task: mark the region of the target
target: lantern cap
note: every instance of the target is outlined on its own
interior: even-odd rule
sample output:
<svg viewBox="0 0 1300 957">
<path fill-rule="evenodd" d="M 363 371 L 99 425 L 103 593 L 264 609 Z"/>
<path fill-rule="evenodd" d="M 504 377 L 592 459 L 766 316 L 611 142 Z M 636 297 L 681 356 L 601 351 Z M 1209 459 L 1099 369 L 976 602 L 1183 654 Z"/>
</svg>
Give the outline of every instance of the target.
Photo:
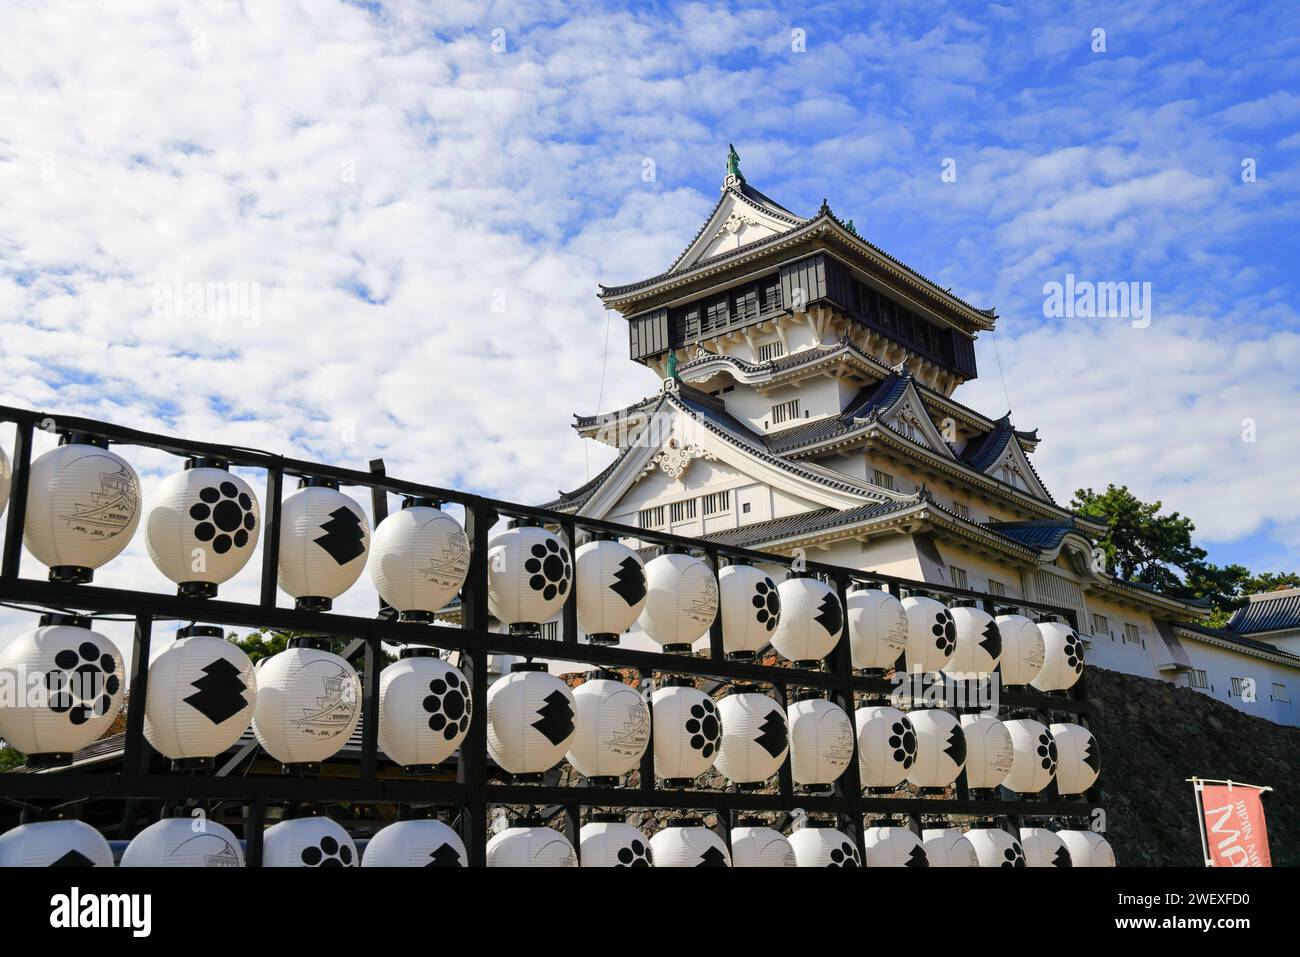
<svg viewBox="0 0 1300 957">
<path fill-rule="evenodd" d="M 746 682 L 740 682 L 733 684 L 729 694 L 761 694 L 763 693 L 759 685 Z"/>
<path fill-rule="evenodd" d="M 38 627 L 57 626 L 73 627 L 91 629 L 93 623 L 90 617 L 79 615 L 56 613 L 46 613 L 39 616 Z"/>
<path fill-rule="evenodd" d="M 439 508 L 441 504 L 438 500 L 428 496 L 416 495 L 404 495 L 401 501 L 400 508 L 403 509 L 415 507 L 422 507 Z"/>
<path fill-rule="evenodd" d="M 785 580 L 787 581 L 799 579 L 808 579 L 815 578 L 814 574 L 806 569 L 802 570 L 797 570 L 792 567 L 787 569 Z"/>
<path fill-rule="evenodd" d="M 1037 615 L 1035 619 L 1036 623 L 1059 623 L 1061 620 L 1060 616 L 1053 613 L 1044 613 Z"/>
<path fill-rule="evenodd" d="M 548 827 L 547 821 L 539 815 L 527 815 L 520 818 L 510 826 L 515 827 L 544 828 Z"/>
<path fill-rule="evenodd" d="M 979 604 L 975 599 L 963 597 L 953 600 L 951 607 L 975 607 Z"/>
<path fill-rule="evenodd" d="M 289 638 L 286 648 L 307 648 L 322 651 L 330 651 L 330 637 L 322 635 L 300 635 Z"/>
<path fill-rule="evenodd" d="M 800 688 L 792 697 L 792 703 L 816 699 L 826 700 L 826 695 L 822 690 L 815 688 Z"/>
<path fill-rule="evenodd" d="M 735 826 L 740 827 L 766 827 L 773 828 L 772 824 L 763 818 L 755 816 L 737 817 Z M 772 828 L 778 830 L 780 829 Z"/>
<path fill-rule="evenodd" d="M 659 546 L 660 555 L 681 554 L 687 554 L 687 549 L 683 546 L 676 544 L 667 544 Z"/>
<path fill-rule="evenodd" d="M 107 450 L 109 446 L 108 438 L 83 432 L 71 431 L 60 432 L 58 445 L 91 445 Z"/>
<path fill-rule="evenodd" d="M 399 659 L 439 657 L 438 650 L 432 647 L 426 646 L 411 646 L 409 645 L 402 648 L 399 654 Z"/>
<path fill-rule="evenodd" d="M 543 662 L 518 662 L 511 665 L 510 673 L 539 672 L 547 672 L 548 666 Z"/>
<path fill-rule="evenodd" d="M 175 634 L 177 639 L 193 637 L 208 637 L 225 638 L 224 628 L 218 626 L 191 624 L 177 629 Z"/>
<path fill-rule="evenodd" d="M 672 675 L 665 679 L 662 686 L 666 688 L 677 687 L 686 687 L 695 688 L 694 678 L 682 675 Z"/>
<path fill-rule="evenodd" d="M 588 815 L 588 823 L 627 823 L 625 815 L 613 812 L 601 812 Z"/>
<path fill-rule="evenodd" d="M 610 680 L 622 683 L 624 677 L 614 670 L 602 667 L 598 667 L 585 673 L 584 677 L 588 680 Z"/>
<path fill-rule="evenodd" d="M 525 517 L 516 517 L 510 519 L 507 524 L 507 529 L 510 530 L 527 527 L 541 527 L 541 521 L 533 518 Z"/>
<path fill-rule="evenodd" d="M 187 457 L 184 463 L 184 470 L 189 470 L 199 468 L 211 468 L 229 471 L 229 462 L 225 459 L 213 456 L 194 455 Z"/>
<path fill-rule="evenodd" d="M 855 580 L 850 582 L 848 591 L 853 592 L 872 590 L 888 591 L 879 583 L 874 583 Z"/>
<path fill-rule="evenodd" d="M 838 822 L 831 819 L 810 817 L 806 819 L 804 826 L 810 828 L 834 829 L 838 829 Z"/>
<path fill-rule="evenodd" d="M 298 489 L 313 487 L 322 487 L 337 490 L 339 486 L 338 481 L 330 478 L 315 475 L 299 477 Z"/>
<path fill-rule="evenodd" d="M 679 817 L 668 819 L 666 826 L 671 828 L 698 827 L 704 827 L 703 819 L 699 817 Z"/>
</svg>

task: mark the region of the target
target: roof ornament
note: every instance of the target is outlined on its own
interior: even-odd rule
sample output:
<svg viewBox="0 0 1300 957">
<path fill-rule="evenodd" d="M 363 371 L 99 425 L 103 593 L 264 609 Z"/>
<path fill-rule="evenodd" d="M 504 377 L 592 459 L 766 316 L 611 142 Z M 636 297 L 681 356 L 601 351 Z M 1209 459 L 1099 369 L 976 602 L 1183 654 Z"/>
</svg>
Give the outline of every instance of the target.
<svg viewBox="0 0 1300 957">
<path fill-rule="evenodd" d="M 740 158 L 733 145 L 729 143 L 729 150 L 726 165 L 726 175 L 723 188 L 737 186 L 745 183 L 745 179 L 740 169 Z"/>
<path fill-rule="evenodd" d="M 848 219 L 844 225 L 847 231 L 856 237 L 861 238 L 861 237 L 855 227 L 853 219 Z"/>
<path fill-rule="evenodd" d="M 831 211 L 826 198 L 824 197 L 818 212 L 818 216 L 830 216 Z"/>
</svg>

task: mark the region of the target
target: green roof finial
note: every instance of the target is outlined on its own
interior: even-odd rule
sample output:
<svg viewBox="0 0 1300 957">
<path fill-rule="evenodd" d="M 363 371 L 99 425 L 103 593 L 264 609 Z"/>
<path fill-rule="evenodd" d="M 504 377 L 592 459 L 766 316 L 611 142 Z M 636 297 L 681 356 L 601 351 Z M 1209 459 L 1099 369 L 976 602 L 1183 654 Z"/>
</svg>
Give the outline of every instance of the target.
<svg viewBox="0 0 1300 957">
<path fill-rule="evenodd" d="M 740 170 L 740 158 L 733 145 L 729 143 L 729 151 L 727 159 L 727 175 L 742 183 L 746 182 Z"/>
<path fill-rule="evenodd" d="M 675 351 L 671 351 L 668 357 L 666 369 L 667 374 L 667 378 L 680 382 L 678 371 L 678 364 Z"/>
</svg>

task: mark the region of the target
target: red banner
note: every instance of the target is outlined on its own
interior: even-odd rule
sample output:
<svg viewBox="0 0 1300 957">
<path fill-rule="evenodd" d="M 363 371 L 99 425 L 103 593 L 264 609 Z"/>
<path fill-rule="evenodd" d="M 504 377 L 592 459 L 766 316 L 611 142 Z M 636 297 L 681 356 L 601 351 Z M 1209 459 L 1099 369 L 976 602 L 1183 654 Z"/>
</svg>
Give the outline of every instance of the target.
<svg viewBox="0 0 1300 957">
<path fill-rule="evenodd" d="M 1248 785 L 1196 783 L 1207 867 L 1271 867 L 1261 789 Z"/>
</svg>

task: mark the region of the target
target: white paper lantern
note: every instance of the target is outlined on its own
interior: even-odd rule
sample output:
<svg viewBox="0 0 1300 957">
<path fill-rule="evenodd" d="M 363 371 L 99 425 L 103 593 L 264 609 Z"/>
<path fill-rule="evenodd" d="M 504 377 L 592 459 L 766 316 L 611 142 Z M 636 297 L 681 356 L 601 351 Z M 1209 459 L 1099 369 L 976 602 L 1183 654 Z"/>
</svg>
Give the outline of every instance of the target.
<svg viewBox="0 0 1300 957">
<path fill-rule="evenodd" d="M 908 781 L 924 789 L 943 789 L 953 784 L 964 767 L 967 755 L 965 736 L 957 717 L 942 709 L 931 708 L 912 711 L 907 715 L 915 731 L 917 742 L 917 757 L 907 776 Z"/>
<path fill-rule="evenodd" d="M 860 853 L 855 843 L 849 836 L 829 825 L 810 822 L 791 835 L 790 842 L 798 867 L 835 868 L 857 868 L 862 866 Z"/>
<path fill-rule="evenodd" d="M 261 518 L 256 496 L 245 481 L 224 468 L 195 463 L 163 480 L 154 492 L 145 521 L 146 548 L 156 567 L 178 586 L 179 594 L 203 597 L 215 597 L 219 586 L 240 571 L 250 559 L 260 534 Z"/>
<path fill-rule="evenodd" d="M 0 447 L 0 516 L 3 516 L 8 503 L 11 486 L 11 464 L 8 456 L 4 449 Z"/>
<path fill-rule="evenodd" d="M 1016 614 L 998 616 L 995 620 L 1001 634 L 1003 650 L 1000 665 L 1003 686 L 1022 687 L 1030 684 L 1042 670 L 1045 651 L 1043 637 L 1038 624 L 1024 616 Z"/>
<path fill-rule="evenodd" d="M 578 867 L 578 860 L 571 843 L 565 835 L 537 821 L 526 820 L 522 826 L 511 827 L 492 837 L 486 847 L 487 867 Z"/>
<path fill-rule="evenodd" d="M 733 867 L 797 867 L 798 862 L 790 842 L 780 831 L 765 825 L 761 821 L 751 822 L 743 819 L 731 832 L 731 848 Z"/>
<path fill-rule="evenodd" d="M 893 668 L 907 648 L 908 619 L 900 601 L 887 591 L 871 588 L 860 588 L 848 593 L 847 606 L 852 664 L 855 669 L 884 670 Z"/>
<path fill-rule="evenodd" d="M 673 678 L 651 695 L 655 772 L 671 787 L 688 787 L 715 764 L 723 736 L 721 717 L 716 703 L 705 693 L 695 688 L 689 679 Z"/>
<path fill-rule="evenodd" d="M 1054 723 L 1048 729 L 1057 749 L 1057 764 L 1056 781 L 1058 793 L 1062 795 L 1083 794 L 1095 784 L 1101 769 L 1099 749 L 1096 739 L 1088 729 L 1075 723 Z"/>
<path fill-rule="evenodd" d="M 492 615 L 516 632 L 536 633 L 541 625 L 558 614 L 568 595 L 573 579 L 573 565 L 568 548 L 558 536 L 539 526 L 523 525 L 510 529 L 491 540 L 488 557 L 489 577 L 489 605 Z"/>
<path fill-rule="evenodd" d="M 646 604 L 647 586 L 645 565 L 637 553 L 622 543 L 608 539 L 597 539 L 578 548 L 575 554 L 578 622 L 593 644 L 614 644 L 637 620 Z"/>
<path fill-rule="evenodd" d="M 796 699 L 787 712 L 792 780 L 809 792 L 829 791 L 852 760 L 855 738 L 852 721 L 842 708 L 811 691 Z"/>
<path fill-rule="evenodd" d="M 339 751 L 348 741 L 360 718 L 360 679 L 350 663 L 307 640 L 261 662 L 256 672 L 258 690 L 253 721 L 253 730 L 258 741 L 272 757 L 286 765 L 319 763 Z"/>
<path fill-rule="evenodd" d="M 1046 787 L 1056 773 L 1058 753 L 1056 745 L 1047 727 L 1032 719 L 1015 719 L 1003 722 L 1011 735 L 1013 750 L 1013 761 L 1012 768 L 1003 785 L 1021 794 L 1036 793 Z"/>
<path fill-rule="evenodd" d="M 966 833 L 966 838 L 975 850 L 980 867 L 991 867 L 1014 868 L 1027 866 L 1023 849 L 1018 839 L 1006 831 L 995 827 L 974 827 Z"/>
<path fill-rule="evenodd" d="M 39 456 L 30 465 L 23 541 L 35 559 L 48 566 L 50 580 L 83 583 L 93 580 L 93 571 L 117 556 L 126 547 L 139 525 L 141 499 L 138 475 L 127 461 L 104 447 L 81 443 L 63 444 Z"/>
<path fill-rule="evenodd" d="M 1028 867 L 1055 867 L 1060 868 L 1073 866 L 1070 853 L 1063 841 L 1052 831 L 1044 828 L 1022 827 L 1019 831 L 1020 841 Z"/>
<path fill-rule="evenodd" d="M 978 867 L 979 862 L 974 848 L 960 829 L 956 828 L 939 828 L 922 830 L 922 841 L 930 867 Z"/>
<path fill-rule="evenodd" d="M 242 649 L 225 638 L 221 627 L 191 626 L 177 630 L 177 640 L 161 649 L 150 662 L 144 733 L 151 746 L 173 761 L 205 760 L 221 754 L 236 743 L 252 721 L 257 695 L 257 680 L 252 662 Z"/>
<path fill-rule="evenodd" d="M 145 828 L 129 843 L 120 860 L 120 867 L 191 867 L 228 868 L 245 866 L 244 855 L 239 841 L 228 828 L 205 817 L 180 816 L 163 819 Z"/>
<path fill-rule="evenodd" d="M 781 613 L 780 595 L 776 583 L 762 569 L 746 564 L 735 564 L 724 567 L 718 575 L 724 650 L 731 657 L 737 659 L 752 659 L 770 640 L 778 624 Z"/>
<path fill-rule="evenodd" d="M 908 717 L 901 711 L 890 706 L 873 705 L 857 709 L 855 713 L 859 767 L 862 786 L 876 790 L 891 791 L 903 781 L 915 763 L 917 755 L 916 733 Z"/>
<path fill-rule="evenodd" d="M 361 863 L 361 867 L 468 867 L 468 858 L 466 848 L 456 831 L 443 822 L 433 819 L 400 820 L 381 828 L 367 843 Z"/>
<path fill-rule="evenodd" d="M 118 648 L 106 637 L 90 629 L 90 619 L 60 615 L 44 615 L 40 627 L 14 638 L 0 650 L 0 669 L 13 692 L 0 698 L 0 738 L 27 756 L 29 767 L 66 763 L 71 753 L 96 741 L 113 722 L 122 703 L 125 669 Z"/>
<path fill-rule="evenodd" d="M 573 691 L 576 729 L 567 753 L 568 761 L 594 786 L 613 786 L 618 784 L 621 776 L 637 768 L 650 740 L 650 712 L 640 692 L 623 682 L 617 673 L 609 671 L 593 671 L 587 680 Z"/>
<path fill-rule="evenodd" d="M 650 842 L 640 830 L 630 825 L 619 815 L 600 815 L 593 815 L 591 819 L 579 832 L 580 861 L 582 867 L 612 867 L 616 868 L 652 866 Z"/>
<path fill-rule="evenodd" d="M 1044 658 L 1042 670 L 1030 683 L 1038 691 L 1049 691 L 1066 690 L 1073 686 L 1084 673 L 1083 641 L 1070 626 L 1058 621 L 1044 621 L 1039 623 L 1044 643 Z"/>
<path fill-rule="evenodd" d="M 991 674 L 998 665 L 1002 652 L 1002 640 L 1000 630 L 993 617 L 969 600 L 960 600 L 949 611 L 956 629 L 956 647 L 952 656 L 942 670 L 947 674 L 956 677 Z"/>
<path fill-rule="evenodd" d="M 806 576 L 788 578 L 778 586 L 780 614 L 777 626 L 771 635 L 771 643 L 778 653 L 798 666 L 813 667 L 833 651 L 841 636 L 844 624 L 844 612 L 836 590 L 818 579 Z"/>
<path fill-rule="evenodd" d="M 112 849 L 107 841 L 95 828 L 79 820 L 58 820 L 23 824 L 0 835 L 0 867 L 114 867 Z"/>
<path fill-rule="evenodd" d="M 468 730 L 473 708 L 468 681 L 460 671 L 437 656 L 431 648 L 403 648 L 400 660 L 384 668 L 380 676 L 378 742 L 385 754 L 398 765 L 415 770 L 430 770 L 449 757 L 460 745 Z"/>
<path fill-rule="evenodd" d="M 689 652 L 693 643 L 707 633 L 717 616 L 719 600 L 718 584 L 710 565 L 699 559 L 682 553 L 668 553 L 651 560 L 645 567 L 648 596 L 637 625 L 667 652 Z"/>
<path fill-rule="evenodd" d="M 470 547 L 465 533 L 457 521 L 425 499 L 407 497 L 401 510 L 388 516 L 376 528 L 371 550 L 370 573 L 376 589 L 386 604 L 398 611 L 403 621 L 431 621 L 437 612 L 456 596 L 465 581 L 470 563 Z"/>
<path fill-rule="evenodd" d="M 1112 847 L 1102 835 L 1088 830 L 1060 830 L 1057 835 L 1069 852 L 1074 867 L 1116 867 L 1116 861 Z"/>
<path fill-rule="evenodd" d="M 302 480 L 305 484 L 281 503 L 279 562 L 279 584 L 284 591 L 295 599 L 298 609 L 323 611 L 332 608 L 332 601 L 346 591 L 357 581 L 365 566 L 370 537 L 369 522 L 363 510 L 354 500 L 340 492 L 332 482 L 315 478 Z"/>
<path fill-rule="evenodd" d="M 545 663 L 516 663 L 510 673 L 490 685 L 487 696 L 487 741 L 490 755 L 499 766 L 522 780 L 539 780 L 542 774 L 560 762 L 574 737 L 576 705 L 573 693 L 561 679 L 548 673 Z"/>
<path fill-rule="evenodd" d="M 669 819 L 668 825 L 653 836 L 650 842 L 655 867 L 731 867 L 731 856 L 726 844 L 713 830 L 704 826 L 701 820 L 693 818 Z"/>
<path fill-rule="evenodd" d="M 775 699 L 744 686 L 737 686 L 736 690 L 720 699 L 718 705 L 723 734 L 716 765 L 727 778 L 742 788 L 757 788 L 776 774 L 788 751 L 789 742 L 785 711 Z"/>
<path fill-rule="evenodd" d="M 900 867 L 923 868 L 931 865 L 920 837 L 908 828 L 892 826 L 879 826 L 866 829 L 864 836 L 865 859 L 867 867 Z"/>
<path fill-rule="evenodd" d="M 956 625 L 948 608 L 940 602 L 926 596 L 914 595 L 903 599 L 901 603 L 908 620 L 906 655 L 906 665 L 909 672 L 934 672 L 942 670 L 951 658 L 956 646 Z"/>
<path fill-rule="evenodd" d="M 1014 751 L 1010 733 L 1002 722 L 991 716 L 982 714 L 970 714 L 961 716 L 961 723 L 966 742 L 967 751 L 966 772 L 968 787 L 978 789 L 990 789 L 998 787 L 1004 783 L 1012 768 Z"/>
<path fill-rule="evenodd" d="M 264 836 L 263 867 L 359 867 L 359 856 L 352 838 L 342 826 L 327 817 L 313 816 L 281 821 L 266 830 Z"/>
</svg>

